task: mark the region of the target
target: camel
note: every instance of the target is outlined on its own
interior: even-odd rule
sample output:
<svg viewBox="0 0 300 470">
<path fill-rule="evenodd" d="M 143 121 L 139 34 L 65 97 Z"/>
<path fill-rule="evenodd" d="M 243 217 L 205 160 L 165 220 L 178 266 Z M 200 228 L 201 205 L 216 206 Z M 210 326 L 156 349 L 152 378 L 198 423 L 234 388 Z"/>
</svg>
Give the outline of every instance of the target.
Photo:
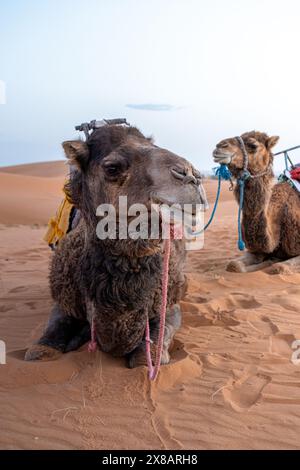
<svg viewBox="0 0 300 470">
<path fill-rule="evenodd" d="M 227 270 L 235 272 L 248 272 L 266 268 L 269 273 L 286 273 L 300 269 L 300 194 L 286 182 L 280 183 L 274 181 L 272 148 L 277 144 L 279 137 L 273 136 L 269 137 L 266 133 L 253 131 L 245 133 L 241 137 L 225 139 L 219 142 L 213 153 L 214 162 L 227 164 L 236 182 L 234 189 L 235 196 L 239 204 L 240 190 L 238 180 L 246 169 L 252 175 L 245 180 L 245 187 L 242 223 L 242 231 L 247 250 L 246 254 L 239 259 L 231 261 L 227 266 Z"/>
<path fill-rule="evenodd" d="M 122 239 L 117 235 L 116 239 L 99 239 L 96 232 L 98 218 L 96 214 L 97 207 L 103 202 L 117 207 L 119 196 L 127 196 L 129 206 L 135 203 L 142 203 L 150 210 L 151 204 L 200 204 L 204 211 L 207 203 L 199 172 L 185 159 L 155 145 L 152 139 L 146 138 L 137 128 L 129 126 L 106 125 L 93 131 L 86 141 L 67 141 L 62 144 L 67 158 L 73 169 L 65 189 L 70 199 L 82 215 L 77 226 L 60 241 L 53 257 L 50 270 L 50 287 L 54 303 L 51 315 L 42 337 L 26 351 L 25 360 L 51 360 L 59 358 L 62 354 L 77 349 L 91 338 L 91 324 L 95 330 L 96 341 L 100 349 L 115 356 L 125 357 L 130 368 L 146 363 L 145 342 L 144 334 L 148 317 L 150 322 L 150 332 L 153 343 L 151 353 L 155 356 L 155 341 L 158 335 L 159 315 L 162 289 L 161 282 L 162 275 L 163 245 L 162 239 Z M 174 335 L 181 323 L 181 313 L 179 302 L 186 292 L 186 279 L 183 273 L 185 257 L 184 239 L 172 239 L 169 272 L 167 307 L 162 358 L 161 363 L 166 364 L 170 359 L 169 352 Z"/>
</svg>

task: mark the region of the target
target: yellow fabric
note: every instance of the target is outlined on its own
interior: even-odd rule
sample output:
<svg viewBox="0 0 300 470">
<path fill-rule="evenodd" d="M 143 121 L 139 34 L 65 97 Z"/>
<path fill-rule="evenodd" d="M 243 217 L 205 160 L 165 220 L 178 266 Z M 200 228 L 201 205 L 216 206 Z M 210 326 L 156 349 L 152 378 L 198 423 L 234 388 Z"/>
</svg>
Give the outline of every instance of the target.
<svg viewBox="0 0 300 470">
<path fill-rule="evenodd" d="M 61 203 L 57 211 L 56 216 L 51 218 L 48 223 L 48 229 L 43 239 L 50 245 L 55 245 L 65 236 L 67 232 L 69 227 L 70 217 L 73 206 L 68 200 L 66 196 Z"/>
</svg>

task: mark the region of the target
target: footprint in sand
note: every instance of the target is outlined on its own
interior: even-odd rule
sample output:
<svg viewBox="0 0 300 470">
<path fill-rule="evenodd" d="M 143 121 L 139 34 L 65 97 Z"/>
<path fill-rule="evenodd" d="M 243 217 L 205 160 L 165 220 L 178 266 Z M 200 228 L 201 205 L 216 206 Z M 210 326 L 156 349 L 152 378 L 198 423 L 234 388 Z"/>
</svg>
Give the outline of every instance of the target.
<svg viewBox="0 0 300 470">
<path fill-rule="evenodd" d="M 179 340 L 175 338 L 171 351 L 171 362 L 160 369 L 160 374 L 158 380 L 159 389 L 164 389 L 169 391 L 171 387 L 180 386 L 196 377 L 200 377 L 202 373 L 202 363 L 198 357 L 188 353 L 185 349 L 184 344 Z"/>
<path fill-rule="evenodd" d="M 252 309 L 257 308 L 261 306 L 261 303 L 258 302 L 254 296 L 242 293 L 236 292 L 232 292 L 229 298 L 233 303 L 234 306 L 237 307 L 244 309 Z"/>
<path fill-rule="evenodd" d="M 11 310 L 13 310 L 13 307 L 11 306 L 4 305 L 0 306 L 0 313 L 5 313 Z"/>
<path fill-rule="evenodd" d="M 299 303 L 298 299 L 290 295 L 284 295 L 285 293 L 280 294 L 282 295 L 278 295 L 271 297 L 271 302 L 281 307 L 286 310 L 293 312 L 296 312 L 298 308 L 298 303 Z"/>
<path fill-rule="evenodd" d="M 270 337 L 269 340 L 269 352 L 272 354 L 280 355 L 281 356 L 288 359 L 292 359 L 291 358 L 293 351 L 291 346 L 295 340 L 296 339 L 294 335 L 290 334 L 277 334 L 275 335 Z"/>
<path fill-rule="evenodd" d="M 185 298 L 188 302 L 196 303 L 197 304 L 201 304 L 209 302 L 207 298 L 202 296 L 198 294 L 187 294 Z"/>
<path fill-rule="evenodd" d="M 264 330 L 264 333 L 267 334 L 274 335 L 279 332 L 279 330 L 277 326 L 270 320 L 270 318 L 266 316 L 262 316 L 261 319 L 262 323 L 263 321 L 266 326 L 267 324 L 268 330 Z"/>
<path fill-rule="evenodd" d="M 234 410 L 238 412 L 244 412 L 250 409 L 254 405 L 256 404 L 261 397 L 263 389 L 271 380 L 269 376 L 258 374 L 244 377 L 236 381 L 231 380 L 229 384 L 222 391 L 225 401 L 229 403 Z"/>
<path fill-rule="evenodd" d="M 9 293 L 10 294 L 18 293 L 23 292 L 27 289 L 25 286 L 19 286 L 17 287 L 16 287 L 10 290 Z"/>
<path fill-rule="evenodd" d="M 209 326 L 212 324 L 211 320 L 209 319 L 201 312 L 200 307 L 195 304 L 188 302 L 183 301 L 180 303 L 182 311 L 187 322 L 188 326 L 192 327 Z"/>
<path fill-rule="evenodd" d="M 261 306 L 254 296 L 238 292 L 232 292 L 231 294 L 225 297 L 219 297 L 208 301 L 205 305 L 206 309 L 206 313 L 201 312 L 201 308 L 193 304 L 186 302 L 183 303 L 183 311 L 191 314 L 198 313 L 198 316 L 191 315 L 188 320 L 190 326 L 216 326 L 231 327 L 238 326 L 240 322 L 235 313 L 236 309 L 246 310 L 251 309 L 255 309 Z"/>
<path fill-rule="evenodd" d="M 235 309 L 222 309 L 218 306 L 218 302 L 211 301 L 208 307 L 208 312 L 201 311 L 201 307 L 195 304 L 188 302 L 181 302 L 182 311 L 187 319 L 188 325 L 192 327 L 213 326 L 231 327 L 239 325 L 240 321 L 234 316 Z"/>
<path fill-rule="evenodd" d="M 209 302 L 209 305 L 214 312 L 217 312 L 218 310 L 225 311 L 232 311 L 236 309 L 241 309 L 246 310 L 251 309 L 255 309 L 261 306 L 254 296 L 241 293 L 233 293 L 224 297 L 219 297 L 215 298 Z"/>
<path fill-rule="evenodd" d="M 37 307 L 35 302 L 31 302 L 32 301 L 28 302 L 25 302 L 25 305 L 29 307 L 30 309 L 35 310 L 36 310 Z"/>
</svg>

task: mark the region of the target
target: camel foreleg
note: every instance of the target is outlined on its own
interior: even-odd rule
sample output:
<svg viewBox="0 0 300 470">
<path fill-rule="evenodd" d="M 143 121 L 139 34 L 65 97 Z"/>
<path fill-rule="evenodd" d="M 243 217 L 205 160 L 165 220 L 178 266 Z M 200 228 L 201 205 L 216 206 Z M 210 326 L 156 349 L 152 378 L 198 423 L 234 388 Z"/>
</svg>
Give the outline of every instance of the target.
<svg viewBox="0 0 300 470">
<path fill-rule="evenodd" d="M 175 334 L 181 325 L 181 310 L 179 304 L 173 304 L 167 312 L 165 325 L 163 347 L 161 362 L 162 366 L 170 362 L 170 350 Z M 145 339 L 134 351 L 127 355 L 127 364 L 129 368 L 134 368 L 143 365 L 147 365 L 146 354 L 146 348 Z M 153 342 L 151 345 L 151 353 L 153 361 L 155 360 L 156 349 L 156 345 L 158 337 L 159 327 L 159 320 L 150 323 L 150 335 Z"/>
<path fill-rule="evenodd" d="M 243 256 L 237 259 L 230 261 L 226 268 L 227 271 L 232 272 L 241 273 L 250 272 L 265 268 L 265 267 L 269 266 L 273 263 L 269 260 L 264 261 L 266 255 L 258 255 L 248 252 L 246 252 Z"/>
<path fill-rule="evenodd" d="M 89 323 L 85 320 L 81 320 L 64 314 L 58 305 L 55 305 L 52 310 L 47 326 L 41 338 L 26 351 L 25 358 L 26 361 L 41 360 L 53 360 L 58 358 L 63 353 L 78 349 L 82 345 L 90 339 L 90 328 Z"/>
<path fill-rule="evenodd" d="M 284 274 L 299 273 L 300 271 L 300 255 L 289 259 L 288 260 L 274 263 L 273 264 L 267 271 L 268 274 Z"/>
</svg>

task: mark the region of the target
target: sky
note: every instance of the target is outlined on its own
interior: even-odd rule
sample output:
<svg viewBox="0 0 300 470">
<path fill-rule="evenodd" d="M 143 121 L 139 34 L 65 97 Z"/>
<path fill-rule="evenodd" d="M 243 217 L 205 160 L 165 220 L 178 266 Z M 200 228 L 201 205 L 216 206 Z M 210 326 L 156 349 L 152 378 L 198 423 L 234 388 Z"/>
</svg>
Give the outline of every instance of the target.
<svg viewBox="0 0 300 470">
<path fill-rule="evenodd" d="M 277 151 L 300 144 L 300 30 L 299 26 L 300 0 L 85 0 L 0 0 L 0 104 L 0 137 L 0 166 L 24 163 L 63 159 L 61 141 L 79 137 L 73 126 L 94 119 L 124 117 L 147 135 L 153 135 L 157 144 L 191 160 L 200 170 L 207 171 L 214 166 L 211 156 L 214 146 L 222 139 L 255 129 L 281 137 Z M 283 167 L 282 158 L 276 157 L 276 169 Z M 300 163 L 300 151 L 294 155 Z"/>
</svg>

